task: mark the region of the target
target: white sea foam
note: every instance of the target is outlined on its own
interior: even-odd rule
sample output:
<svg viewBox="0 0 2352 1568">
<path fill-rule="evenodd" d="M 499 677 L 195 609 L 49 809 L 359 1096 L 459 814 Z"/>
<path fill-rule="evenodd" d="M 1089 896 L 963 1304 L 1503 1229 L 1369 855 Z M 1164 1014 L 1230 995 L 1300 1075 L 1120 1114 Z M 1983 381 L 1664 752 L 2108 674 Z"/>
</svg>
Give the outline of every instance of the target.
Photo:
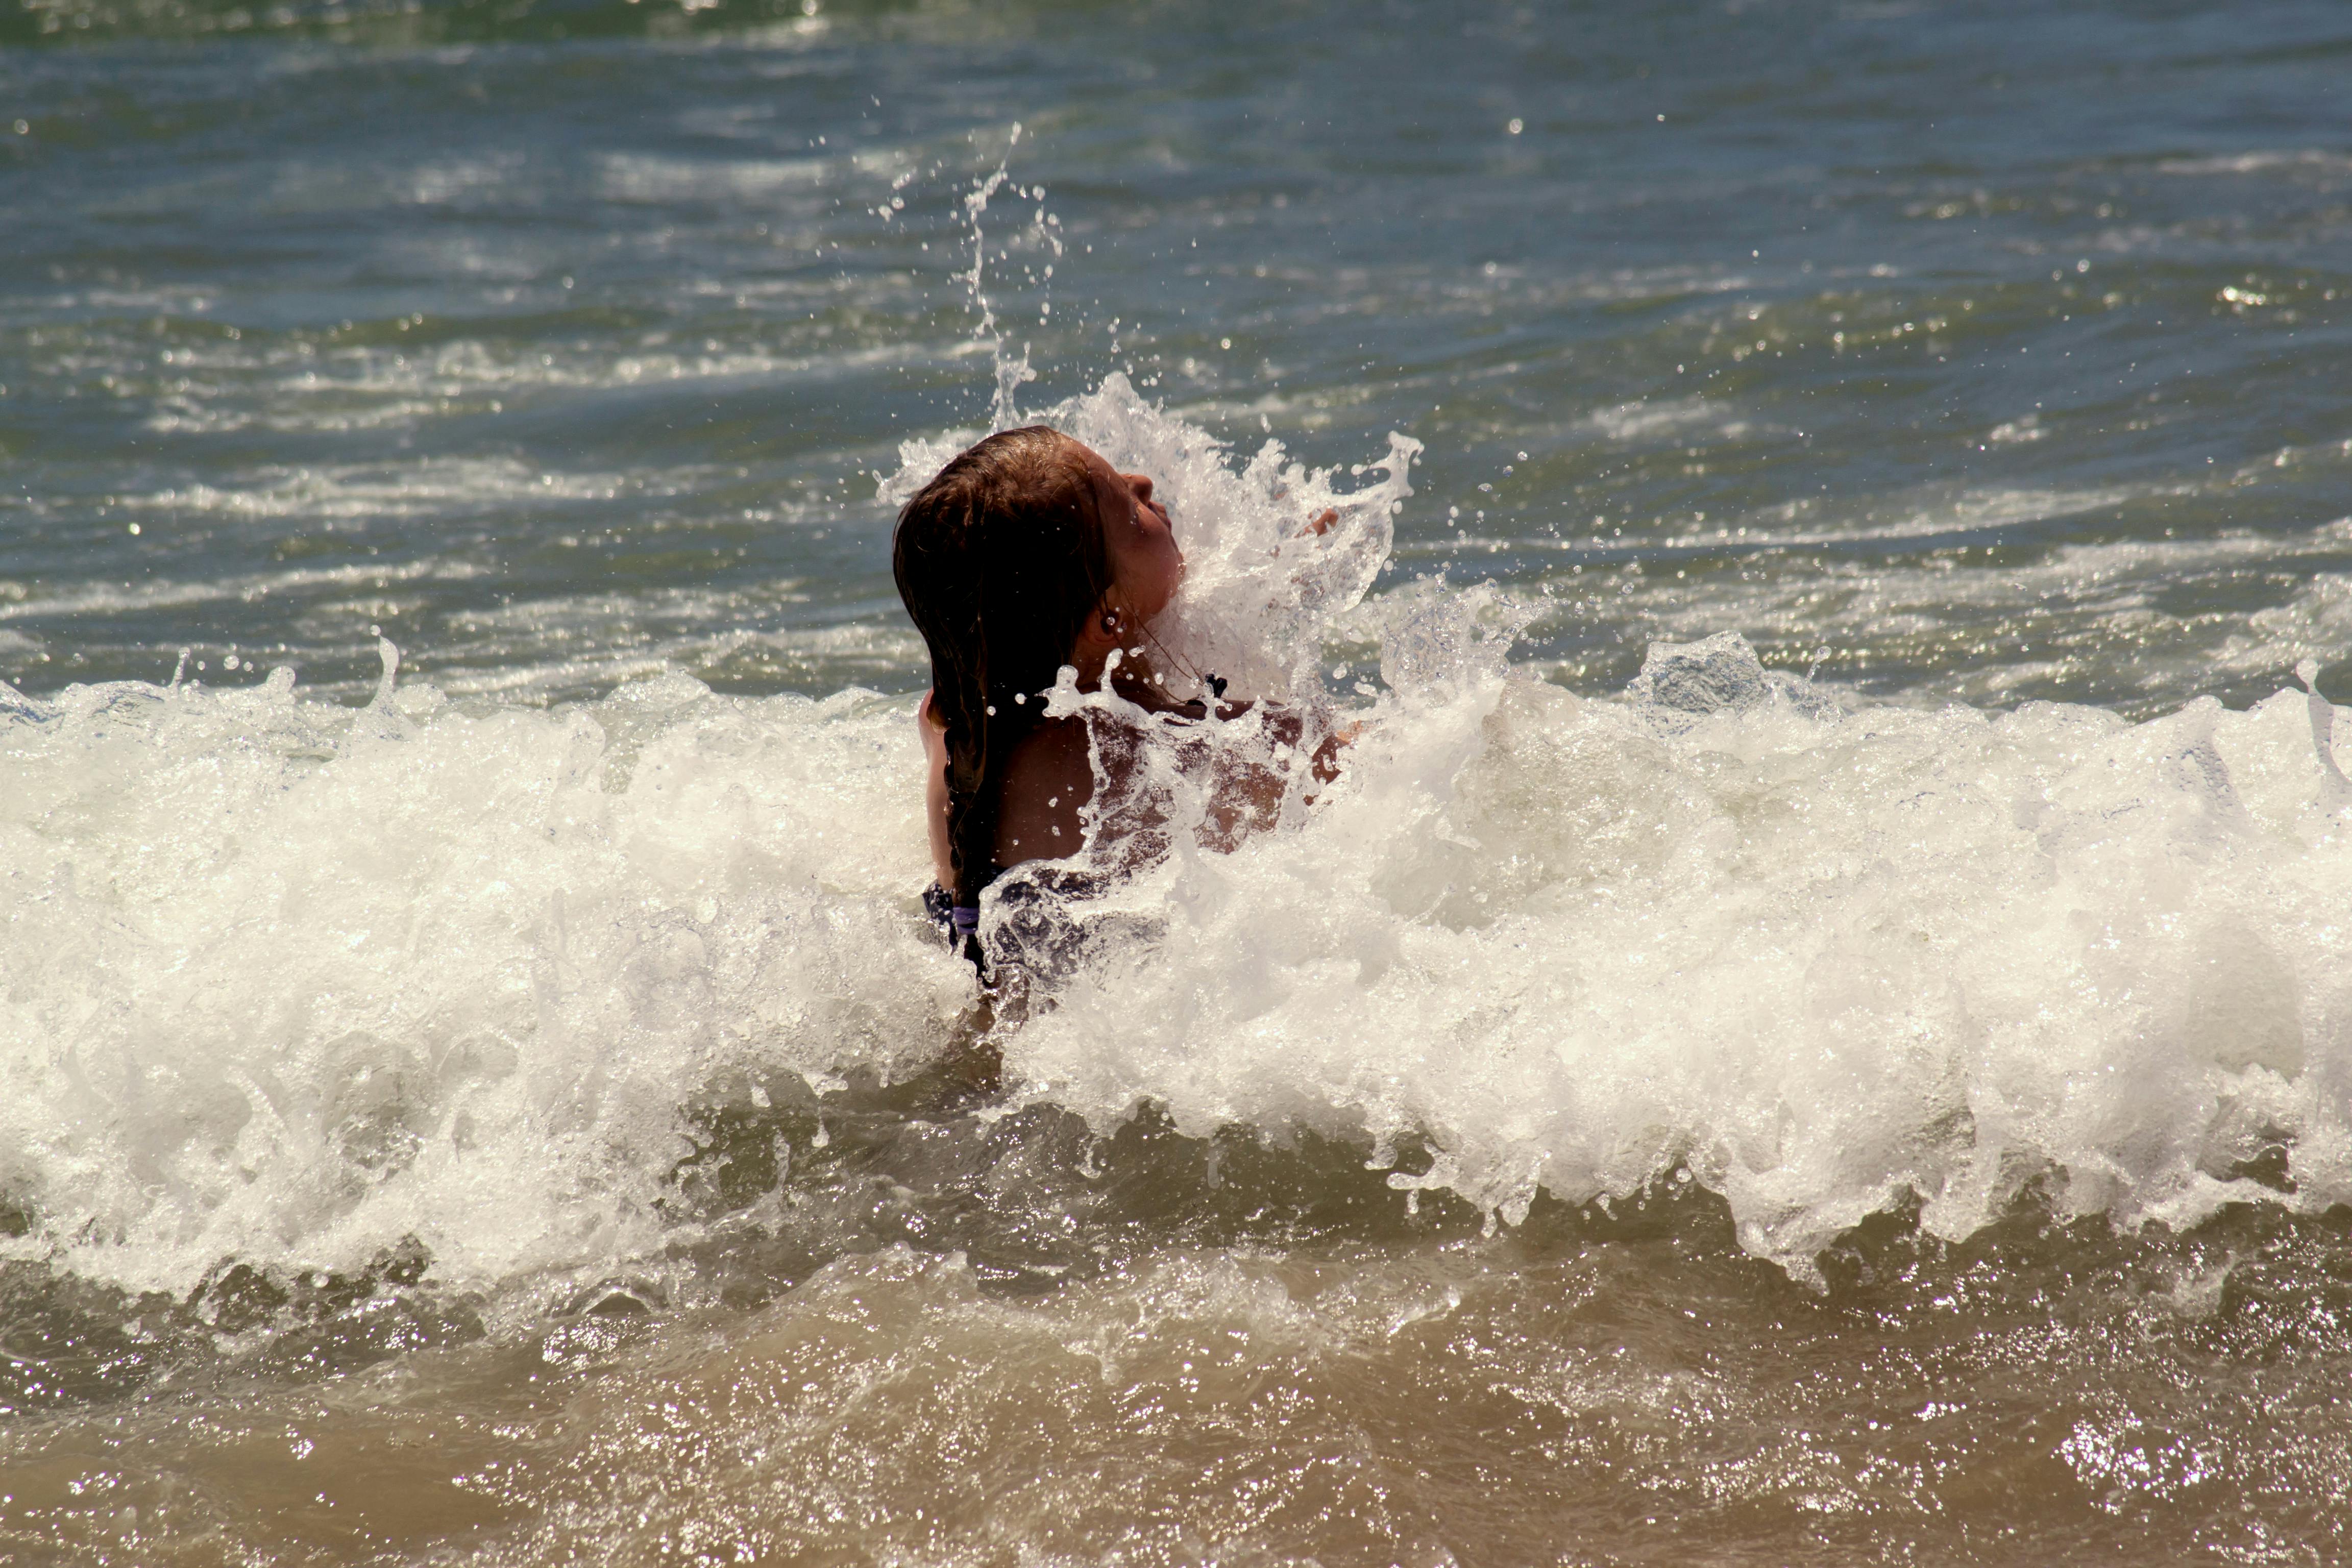
<svg viewBox="0 0 2352 1568">
<path fill-rule="evenodd" d="M 730 702 L 673 676 L 565 712 L 466 708 L 420 686 L 360 712 L 295 701 L 289 679 L 233 694 L 129 685 L 70 689 L 51 705 L 16 700 L 5 733 L 6 974 L 0 1050 L 11 1092 L 0 1112 L 0 1185 L 40 1215 L 33 1249 L 103 1278 L 180 1287 L 226 1255 L 282 1262 L 351 1263 L 413 1233 L 461 1280 L 637 1253 L 656 1241 L 658 1180 L 682 1152 L 677 1110 L 719 1074 L 870 1063 L 888 1071 L 931 1048 L 960 1004 L 967 975 L 921 937 L 911 897 L 923 878 L 908 704 L 860 696 Z"/>
<path fill-rule="evenodd" d="M 1514 1219 L 1539 1184 L 1570 1200 L 1624 1192 L 1682 1167 L 1727 1195 L 1748 1247 L 1799 1269 L 1836 1231 L 1914 1190 L 1939 1233 L 1966 1233 L 2039 1175 L 2073 1208 L 2187 1222 L 2231 1197 L 2275 1198 L 2231 1173 L 2271 1144 L 2287 1146 L 2299 1205 L 2352 1201 L 2352 820 L 2300 690 L 2236 713 L 2205 701 L 2139 726 L 2091 708 L 1874 707 L 1760 668 L 1736 636 L 1655 648 L 1632 692 L 1582 699 L 1508 665 L 1509 604 L 1424 586 L 1356 608 L 1381 641 L 1385 685 L 1325 797 L 1229 855 L 1180 844 L 1117 900 L 1136 921 L 1093 948 L 1055 999 L 1003 1038 L 1013 1093 L 1072 1108 L 1106 1131 L 1148 1100 L 1189 1129 L 1307 1122 L 1434 1141 L 1437 1167 L 1398 1184 L 1447 1186 Z M 343 1266 L 415 1235 L 454 1282 L 614 1262 L 663 1244 L 662 1181 L 684 1152 L 684 1108 L 747 1078 L 905 1070 L 942 1049 L 971 984 L 914 910 L 926 867 L 907 700 L 723 699 L 675 674 L 552 712 L 467 702 L 414 685 L 358 710 L 299 701 L 286 677 L 237 693 L 117 684 L 33 701 L 0 689 L 0 1190 L 35 1222 L 6 1247 L 104 1278 L 182 1289 L 225 1257 Z M 1261 688 L 1315 700 L 1314 648 L 1380 563 L 1409 447 L 1354 494 L 1267 451 L 1244 464 L 1114 382 L 1052 417 L 1166 488 L 1193 565 L 1181 646 Z M 1337 500 L 1343 521 L 1323 538 L 1285 541 L 1293 519 Z M 909 484 L 954 443 L 908 452 Z"/>
<path fill-rule="evenodd" d="M 1627 403 L 1592 412 L 1584 422 L 1607 440 L 1619 444 L 1685 438 L 1694 431 L 1705 430 L 1711 438 L 1736 440 L 1747 436 L 1753 426 L 1723 405 L 1696 396 Z"/>
<path fill-rule="evenodd" d="M 760 203 L 774 203 L 779 197 L 823 189 L 837 173 L 841 161 L 825 158 L 717 160 L 709 158 L 689 159 L 634 154 L 606 154 L 598 161 L 600 194 L 612 200 L 670 205 L 689 201 L 714 201 L 748 198 Z"/>
<path fill-rule="evenodd" d="M 105 583 L 77 584 L 48 593 L 36 586 L 18 595 L 0 593 L 0 620 L 109 614 L 239 601 L 250 602 L 275 595 L 300 594 L 323 589 L 404 589 L 420 583 L 467 581 L 478 575 L 480 568 L 463 561 L 427 561 L 290 569 L 226 578 L 184 580 L 118 586 Z"/>
<path fill-rule="evenodd" d="M 625 353 L 522 352 L 467 339 L 418 348 L 354 344 L 321 353 L 308 342 L 259 341 L 232 348 L 213 345 L 173 352 L 180 374 L 159 388 L 147 426 L 158 432 L 223 433 L 257 428 L 281 431 L 343 431 L 406 426 L 467 409 L 495 411 L 511 400 L 576 392 L 695 382 L 713 383 L 834 377 L 848 370 L 932 361 L 953 351 L 953 343 L 894 343 L 786 355 L 761 345 L 671 344 L 657 337 Z M 786 283 L 730 287 L 727 291 L 741 306 L 763 296 L 808 294 L 801 286 Z M 125 374 L 127 359 L 109 354 L 84 366 L 91 381 Z"/>
<path fill-rule="evenodd" d="M 2022 690 L 2078 685 L 2092 674 L 2151 699 L 2221 682 L 2278 675 L 2308 657 L 2330 661 L 2352 646 L 2352 581 L 2325 567 L 2341 558 L 2352 527 L 2341 520 L 2297 535 L 2231 531 L 2199 538 L 2062 545 L 2042 558 L 1990 570 L 1965 570 L 1948 554 L 1890 563 L 1829 559 L 1809 573 L 1696 573 L 1687 581 L 1656 561 L 1598 564 L 1511 589 L 1538 612 L 1538 635 L 1591 625 L 1634 627 L 1653 637 L 1694 638 L 1736 626 L 1765 643 L 1834 648 L 1833 670 L 1916 662 L 1934 670 L 1919 681 L 1925 694 L 2006 706 Z M 2256 566 L 2305 570 L 2309 579 L 2283 604 L 2258 608 L 2231 605 L 2231 580 Z M 1740 549 L 1800 548 L 1816 540 L 1748 526 L 1744 534 L 1692 535 L 1691 553 L 1701 557 L 1728 540 Z M 1966 497 L 1957 512 L 1964 518 L 1993 506 L 2000 497 Z M 1463 547 L 1527 550 L 1527 542 L 1472 539 Z M 1922 534 L 1948 531 L 1923 518 Z"/>
<path fill-rule="evenodd" d="M 2164 160 L 2157 164 L 2158 173 L 2186 176 L 2242 174 L 2287 169 L 2337 175 L 2352 169 L 2352 158 L 2334 149 L 2263 150 L 2233 155 Z"/>
<path fill-rule="evenodd" d="M 1430 1178 L 1513 1214 L 1539 1184 L 1570 1199 L 1630 1192 L 1680 1162 L 1730 1197 L 1748 1246 L 1799 1268 L 1837 1231 L 1913 1189 L 1936 1230 L 1964 1235 L 2045 1171 L 2076 1208 L 2186 1221 L 2254 1189 L 2228 1173 L 2270 1142 L 2291 1142 L 2305 1203 L 2352 1196 L 2345 1092 L 2352 1079 L 2352 822 L 2335 813 L 2301 692 L 2234 714 L 2209 701 L 2137 727 L 2099 710 L 2036 704 L 2011 715 L 1854 707 L 1760 668 L 1735 636 L 1656 647 L 1632 702 L 1583 700 L 1491 663 L 1382 705 L 1332 799 L 1300 829 L 1226 856 L 1183 851 L 1150 876 L 1169 913 L 1153 955 L 1109 961 L 1024 1031 L 1008 1059 L 1040 1093 L 1108 1121 L 1148 1095 L 1192 1130 L 1308 1110 L 1360 1121 L 1383 1141 L 1422 1129 L 1445 1152 Z"/>
</svg>

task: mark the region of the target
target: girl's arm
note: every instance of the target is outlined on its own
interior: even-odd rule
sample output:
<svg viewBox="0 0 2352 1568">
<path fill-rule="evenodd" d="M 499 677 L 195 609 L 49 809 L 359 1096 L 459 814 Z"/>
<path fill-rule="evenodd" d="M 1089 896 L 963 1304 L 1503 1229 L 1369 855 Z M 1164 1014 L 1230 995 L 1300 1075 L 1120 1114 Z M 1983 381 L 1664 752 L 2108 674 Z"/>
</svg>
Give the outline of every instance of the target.
<svg viewBox="0 0 2352 1568">
<path fill-rule="evenodd" d="M 1298 752 L 1307 750 L 1304 802 L 1312 805 L 1319 788 L 1339 777 L 1341 748 L 1353 740 L 1360 726 L 1351 722 L 1325 731 L 1304 712 L 1285 704 L 1255 701 L 1220 702 L 1219 717 L 1229 721 L 1256 710 L 1267 753 L 1263 758 L 1230 752 L 1211 760 L 1214 796 L 1202 827 L 1202 843 L 1229 852 L 1249 835 L 1272 828 L 1278 822 L 1285 799 L 1296 777 Z"/>
<path fill-rule="evenodd" d="M 925 814 L 936 879 L 940 888 L 954 891 L 948 824 L 947 749 L 944 724 L 932 713 L 932 694 L 927 691 L 919 708 L 917 717 L 926 761 Z"/>
</svg>

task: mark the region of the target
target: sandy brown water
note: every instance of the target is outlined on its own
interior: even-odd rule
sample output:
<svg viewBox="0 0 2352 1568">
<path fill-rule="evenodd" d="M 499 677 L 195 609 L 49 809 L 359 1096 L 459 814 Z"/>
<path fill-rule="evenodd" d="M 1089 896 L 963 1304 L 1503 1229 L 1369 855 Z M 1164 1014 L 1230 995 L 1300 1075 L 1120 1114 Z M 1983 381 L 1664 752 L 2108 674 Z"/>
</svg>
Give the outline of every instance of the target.
<svg viewBox="0 0 2352 1568">
<path fill-rule="evenodd" d="M 1487 1236 L 1465 1205 L 1395 1194 L 1343 1142 L 1189 1142 L 1145 1121 L 1103 1142 L 1049 1111 L 1003 1119 L 868 1113 L 770 1199 L 736 1211 L 699 1249 L 692 1301 L 673 1300 L 658 1271 L 600 1283 L 537 1323 L 485 1332 L 499 1306 L 378 1279 L 220 1285 L 199 1311 L 152 1301 L 126 1335 L 68 1289 L 17 1272 L 0 1541 L 14 1561 L 175 1563 L 370 1562 L 1672 1563 L 2334 1562 L 2346 1548 L 2352 1447 L 2342 1399 L 2352 1360 L 2352 1218 L 2233 1208 L 2187 1237 L 2057 1222 L 2033 1199 L 1960 1247 L 1926 1239 L 1899 1214 L 1871 1221 L 1823 1256 L 1818 1289 L 1739 1252 L 1721 1202 L 1681 1179 L 1613 1210 L 1540 1203 L 1518 1229 Z M 75 1387 L 26 1377 L 28 1350 Z"/>
</svg>

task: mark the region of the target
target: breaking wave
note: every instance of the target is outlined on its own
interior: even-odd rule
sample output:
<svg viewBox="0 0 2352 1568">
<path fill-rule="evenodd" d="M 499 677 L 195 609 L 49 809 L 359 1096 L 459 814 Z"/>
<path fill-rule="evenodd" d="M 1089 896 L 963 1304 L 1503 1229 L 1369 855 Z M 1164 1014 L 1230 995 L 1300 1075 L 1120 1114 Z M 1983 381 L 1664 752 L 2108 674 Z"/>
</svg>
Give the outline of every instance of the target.
<svg viewBox="0 0 2352 1568">
<path fill-rule="evenodd" d="M 1498 595 L 1412 583 L 1375 595 L 1414 448 L 1403 439 L 1353 477 L 1304 471 L 1273 444 L 1244 460 L 1112 380 L 1048 417 L 1161 482 L 1194 568 L 1174 643 L 1255 691 L 1346 709 L 1360 726 L 1338 785 L 1232 854 L 1178 844 L 1115 897 L 1122 918 L 1034 1016 L 996 1028 L 1005 1114 L 1046 1106 L 1108 1137 L 1142 1111 L 1196 1139 L 1234 1128 L 1337 1141 L 1402 1187 L 1519 1222 L 1540 1190 L 1570 1204 L 1627 1199 L 1685 1173 L 1727 1201 L 1742 1246 L 1798 1273 L 1865 1216 L 1913 1202 L 1936 1234 L 1966 1236 L 2036 1186 L 2066 1212 L 2187 1225 L 2237 1199 L 2314 1208 L 2352 1200 L 2352 805 L 2328 704 L 2300 689 L 2233 712 L 2207 699 L 2148 723 L 2046 702 L 2005 711 L 1870 702 L 1762 666 L 1736 632 L 1654 647 L 1629 690 L 1589 697 L 1539 680 L 1507 658 L 1517 613 Z M 920 1075 L 974 1028 L 972 976 L 937 944 L 916 899 L 928 877 L 909 697 L 728 698 L 675 673 L 550 711 L 399 685 L 389 644 L 383 688 L 364 709 L 305 700 L 287 670 L 248 686 L 105 684 L 34 700 L 0 689 L 5 988 L 0 994 L 0 1250 L 121 1288 L 189 1291 L 233 1258 L 267 1269 L 352 1268 L 417 1246 L 455 1288 L 622 1268 L 709 1225 L 679 1191 L 718 1110 L 797 1106 L 764 1173 L 825 1141 L 824 1095 Z M 1330 503 L 1344 516 L 1327 537 L 1285 542 L 1286 520 Z M 901 488 L 953 445 L 910 447 Z"/>
</svg>

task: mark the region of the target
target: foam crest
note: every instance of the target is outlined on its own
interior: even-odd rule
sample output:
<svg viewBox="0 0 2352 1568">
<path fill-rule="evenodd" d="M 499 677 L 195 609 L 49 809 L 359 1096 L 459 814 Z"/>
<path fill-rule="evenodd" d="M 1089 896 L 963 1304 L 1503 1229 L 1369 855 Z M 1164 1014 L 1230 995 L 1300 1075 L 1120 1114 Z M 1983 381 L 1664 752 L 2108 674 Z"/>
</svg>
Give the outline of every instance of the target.
<svg viewBox="0 0 2352 1568">
<path fill-rule="evenodd" d="M 0 1190 L 32 1226 L 7 1248 L 128 1284 L 183 1288 L 226 1257 L 295 1267 L 352 1265 L 414 1235 L 458 1284 L 637 1255 L 664 1236 L 664 1177 L 686 1153 L 680 1111 L 723 1082 L 860 1065 L 888 1072 L 931 1049 L 964 999 L 966 974 L 928 942 L 912 906 L 924 865 L 910 780 L 919 763 L 903 700 L 725 700 L 675 674 L 560 713 L 451 704 L 431 687 L 408 687 L 359 711 L 298 700 L 286 675 L 232 693 L 121 684 L 0 707 L 9 792 L 0 809 L 8 984 L 0 1009 L 0 1059 L 12 1091 L 0 1110 Z"/>
<path fill-rule="evenodd" d="M 2036 703 L 2011 714 L 1861 705 L 1762 668 L 1737 636 L 1656 647 L 1627 700 L 1587 700 L 1500 667 L 1466 634 L 1451 676 L 1383 699 L 1352 748 L 1349 773 L 1300 826 L 1218 855 L 1186 841 L 1118 903 L 1162 909 L 1148 954 L 1108 942 L 1007 1047 L 1026 1089 L 1111 1125 L 1144 1099 L 1164 1103 L 1185 1130 L 1298 1120 L 1364 1129 L 1382 1146 L 1425 1132 L 1442 1152 L 1435 1169 L 1395 1185 L 1444 1185 L 1516 1219 L 1539 1185 L 1570 1201 L 1631 1194 L 1682 1167 L 1729 1197 L 1745 1246 L 1801 1271 L 1840 1230 L 1916 1193 L 1931 1228 L 1956 1237 L 1990 1220 L 2031 1181 L 2052 1181 L 2063 1207 L 2186 1224 L 2233 1199 L 2277 1197 L 2247 1173 L 2265 1151 L 2284 1148 L 2297 1204 L 2352 1199 L 2352 993 L 2343 910 L 2352 905 L 2352 826 L 2302 691 L 2232 713 L 2209 700 L 2137 727 L 2102 710 Z"/>
<path fill-rule="evenodd" d="M 1658 646 L 1626 694 L 1591 700 L 1535 679 L 1507 657 L 1528 611 L 1503 593 L 1418 583 L 1370 599 L 1414 447 L 1399 437 L 1355 491 L 1267 447 L 1244 461 L 1114 378 L 1047 416 L 1166 489 L 1192 566 L 1171 642 L 1328 735 L 1358 720 L 1336 784 L 1312 779 L 1308 734 L 1264 704 L 1188 742 L 1205 768 L 1261 767 L 1278 793 L 1238 847 L 1182 757 L 1147 779 L 1164 859 L 1065 899 L 1070 947 L 1021 1021 L 997 1028 L 1013 1099 L 1075 1110 L 1103 1133 L 1150 1101 L 1186 1132 L 1305 1126 L 1436 1155 L 1396 1187 L 1446 1187 L 1516 1222 L 1540 1186 L 1569 1201 L 1630 1194 L 1683 1170 L 1727 1197 L 1745 1246 L 1801 1272 L 1840 1230 L 1916 1193 L 1935 1231 L 1966 1234 L 2040 1182 L 2068 1209 L 2188 1223 L 2238 1197 L 2317 1206 L 2352 1198 L 2352 998 L 2343 910 L 2352 907 L 2352 806 L 2336 710 L 2303 689 L 2233 713 L 2207 700 L 2150 722 L 2045 703 L 2006 713 L 1868 703 L 1763 668 L 1737 635 Z M 675 673 L 549 712 L 399 684 L 390 647 L 376 700 L 362 710 L 301 700 L 285 671 L 253 688 L 78 686 L 39 701 L 0 687 L 5 992 L 0 992 L 0 1247 L 99 1278 L 183 1290 L 230 1257 L 286 1268 L 350 1267 L 414 1237 L 460 1286 L 645 1258 L 699 1224 L 678 1197 L 697 1108 L 795 1095 L 853 1073 L 902 1078 L 947 1051 L 973 991 L 920 919 L 919 756 L 905 698 L 725 699 Z M 1313 668 L 1327 637 L 1378 645 L 1383 680 L 1337 712 Z M 907 450 L 907 489 L 962 440 Z M 1056 700 L 1116 725 L 1137 718 L 1066 690 Z M 1328 506 L 1341 518 L 1319 537 L 1295 526 Z"/>
</svg>

